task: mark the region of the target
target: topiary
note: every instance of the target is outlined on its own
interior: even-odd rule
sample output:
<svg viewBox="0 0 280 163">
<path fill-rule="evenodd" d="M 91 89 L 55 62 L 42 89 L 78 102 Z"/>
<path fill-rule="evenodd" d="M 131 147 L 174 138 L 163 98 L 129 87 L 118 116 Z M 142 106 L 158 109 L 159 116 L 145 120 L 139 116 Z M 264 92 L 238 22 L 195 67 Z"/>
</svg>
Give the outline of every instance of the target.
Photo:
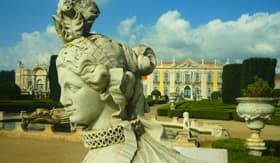
<svg viewBox="0 0 280 163">
<path fill-rule="evenodd" d="M 161 92 L 159 90 L 155 89 L 151 92 L 151 96 L 160 97 L 161 96 Z"/>
</svg>

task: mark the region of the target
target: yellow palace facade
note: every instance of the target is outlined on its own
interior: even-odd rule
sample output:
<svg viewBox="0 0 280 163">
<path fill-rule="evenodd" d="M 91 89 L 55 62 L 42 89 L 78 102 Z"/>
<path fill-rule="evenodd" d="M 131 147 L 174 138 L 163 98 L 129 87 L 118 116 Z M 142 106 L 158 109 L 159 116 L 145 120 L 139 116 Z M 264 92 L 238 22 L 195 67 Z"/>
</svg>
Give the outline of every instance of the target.
<svg viewBox="0 0 280 163">
<path fill-rule="evenodd" d="M 223 64 L 217 63 L 216 61 L 212 62 L 205 62 L 203 61 L 199 62 L 189 59 L 184 60 L 186 61 L 180 62 L 163 62 L 159 63 L 153 73 L 143 79 L 144 91 L 146 96 L 151 94 L 154 89 L 158 89 L 162 95 L 167 95 L 169 96 L 172 92 L 176 93 L 176 96 L 192 100 L 206 99 L 210 97 L 212 92 L 221 90 L 222 82 L 222 76 Z"/>
</svg>

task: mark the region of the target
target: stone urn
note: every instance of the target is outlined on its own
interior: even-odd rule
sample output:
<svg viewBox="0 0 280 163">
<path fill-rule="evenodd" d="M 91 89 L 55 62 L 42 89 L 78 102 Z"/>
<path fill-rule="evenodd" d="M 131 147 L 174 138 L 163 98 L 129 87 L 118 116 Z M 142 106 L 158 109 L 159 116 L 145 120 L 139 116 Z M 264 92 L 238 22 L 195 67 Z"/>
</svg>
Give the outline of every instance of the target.
<svg viewBox="0 0 280 163">
<path fill-rule="evenodd" d="M 264 141 L 260 136 L 261 129 L 263 129 L 265 125 L 265 120 L 270 120 L 275 111 L 275 107 L 274 106 L 275 100 L 274 98 L 264 97 L 240 97 L 235 99 L 238 101 L 237 112 L 238 116 L 245 119 L 247 127 L 250 129 L 250 137 L 246 139 L 246 146 L 249 151 L 249 155 L 261 156 L 263 151 L 266 150 L 265 143 Z"/>
</svg>

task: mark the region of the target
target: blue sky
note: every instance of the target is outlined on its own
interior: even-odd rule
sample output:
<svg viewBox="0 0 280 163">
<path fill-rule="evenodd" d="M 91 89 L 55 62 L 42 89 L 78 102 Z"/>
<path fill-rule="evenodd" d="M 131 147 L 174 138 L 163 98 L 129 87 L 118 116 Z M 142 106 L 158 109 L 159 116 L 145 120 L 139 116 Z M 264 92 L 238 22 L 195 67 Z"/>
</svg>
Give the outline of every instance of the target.
<svg viewBox="0 0 280 163">
<path fill-rule="evenodd" d="M 181 61 L 187 58 L 191 58 L 195 60 L 199 60 L 203 59 L 209 61 L 216 59 L 223 64 L 229 57 L 231 63 L 240 62 L 245 58 L 254 57 L 275 57 L 280 62 L 280 0 L 164 0 L 154 0 L 150 1 L 146 0 L 97 0 L 101 13 L 92 28 L 92 31 L 107 35 L 132 46 L 142 43 L 148 44 L 153 48 L 157 55 L 158 60 L 169 61 L 174 58 L 177 61 Z M 62 43 L 57 36 L 53 24 L 52 17 L 55 13 L 58 0 L 15 0 L 1 2 L 0 11 L 1 24 L 0 37 L 0 70 L 6 70 L 15 69 L 17 60 L 21 60 L 27 67 L 31 67 L 36 63 L 48 63 L 50 55 L 56 54 L 62 46 Z"/>
</svg>

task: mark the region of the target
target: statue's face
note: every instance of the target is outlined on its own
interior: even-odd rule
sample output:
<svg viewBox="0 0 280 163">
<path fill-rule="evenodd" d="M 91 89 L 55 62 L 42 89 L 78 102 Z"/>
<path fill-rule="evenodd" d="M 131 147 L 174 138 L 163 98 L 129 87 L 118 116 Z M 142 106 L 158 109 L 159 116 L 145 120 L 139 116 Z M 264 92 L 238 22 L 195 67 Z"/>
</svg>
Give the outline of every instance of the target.
<svg viewBox="0 0 280 163">
<path fill-rule="evenodd" d="M 86 125 L 93 123 L 98 117 L 102 111 L 104 107 L 104 103 L 100 98 L 100 93 L 91 88 L 78 76 L 69 70 L 65 68 L 64 68 L 59 67 L 58 70 L 59 83 L 61 87 L 61 94 L 60 101 L 64 106 L 65 110 L 69 113 L 70 117 L 70 122 L 75 123 L 84 124 L 88 124 Z"/>
</svg>

